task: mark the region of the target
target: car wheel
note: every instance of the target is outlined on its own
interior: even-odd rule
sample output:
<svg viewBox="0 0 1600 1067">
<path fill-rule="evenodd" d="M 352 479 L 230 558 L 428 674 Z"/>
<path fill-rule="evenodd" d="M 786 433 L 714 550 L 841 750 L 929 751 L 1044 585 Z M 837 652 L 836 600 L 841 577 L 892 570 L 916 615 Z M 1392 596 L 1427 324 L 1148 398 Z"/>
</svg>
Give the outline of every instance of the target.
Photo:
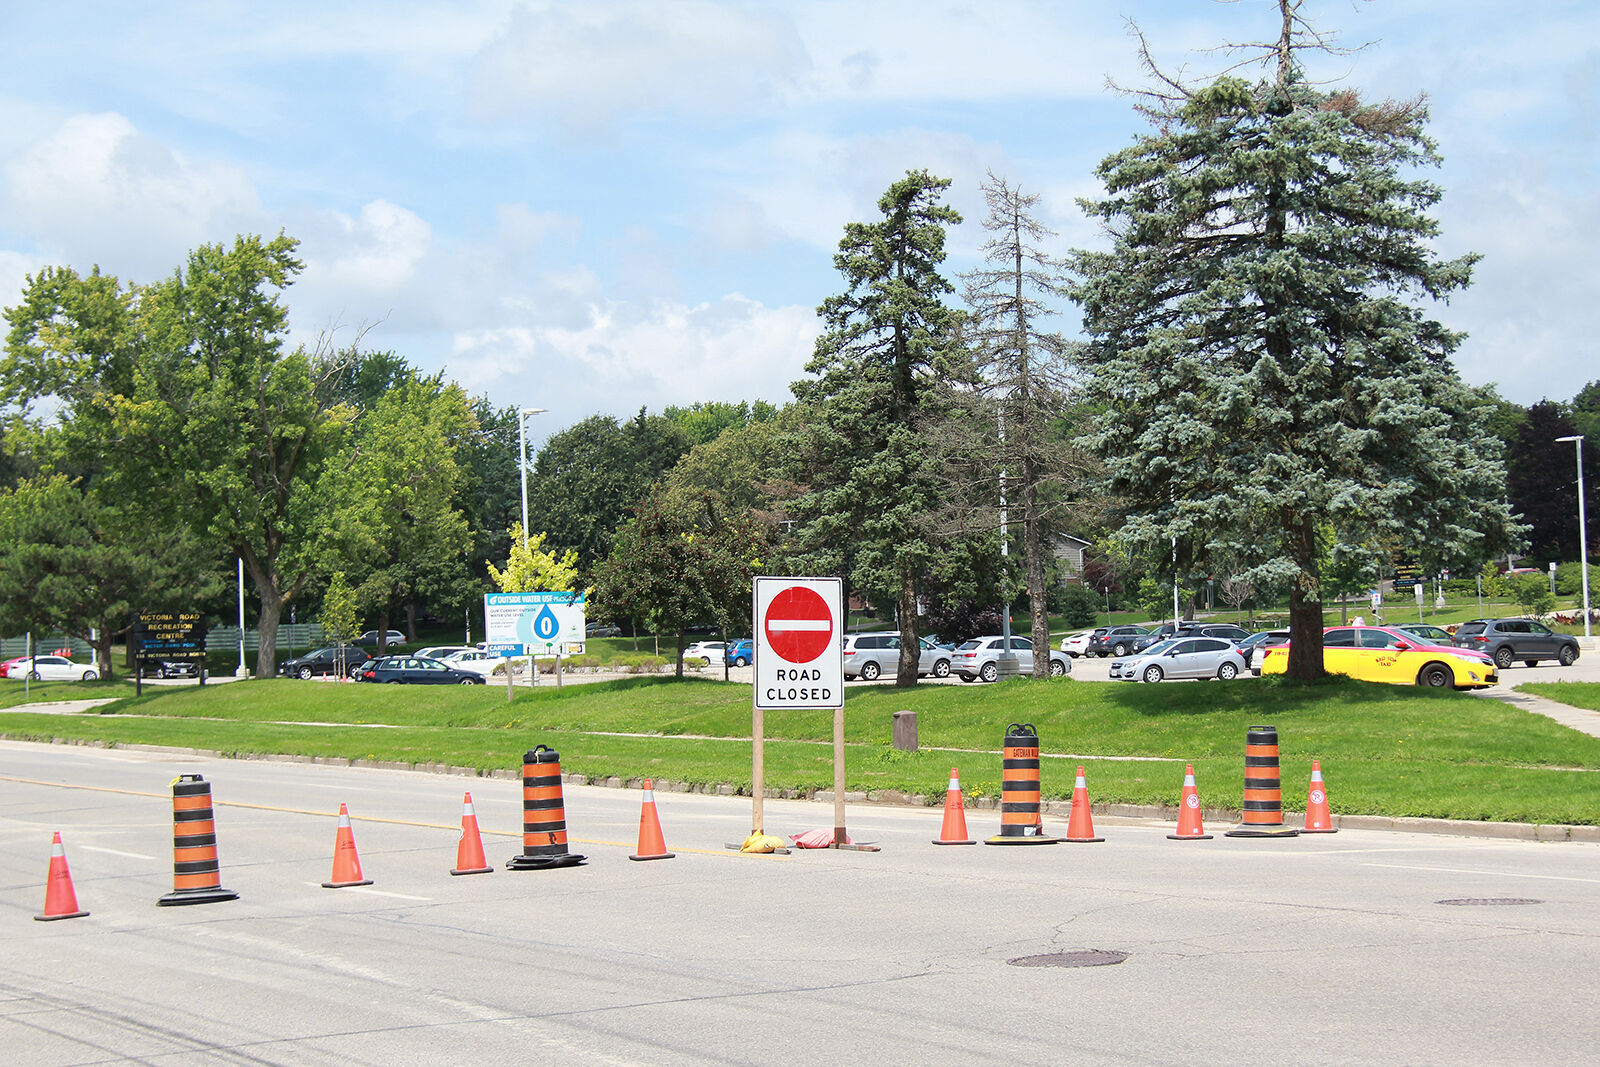
<svg viewBox="0 0 1600 1067">
<path fill-rule="evenodd" d="M 97 680 L 99 676 L 95 670 L 85 670 L 81 676 L 81 680 L 86 681 L 90 681 Z"/>
<path fill-rule="evenodd" d="M 1049 664 L 1049 674 L 1053 677 L 1061 677 L 1067 674 L 1067 665 L 1060 660 L 1052 659 Z"/>
<path fill-rule="evenodd" d="M 35 681 L 42 681 L 42 675 L 37 671 L 30 671 L 27 676 L 28 680 Z"/>
<path fill-rule="evenodd" d="M 1236 665 L 1230 662 L 1225 662 L 1219 666 L 1217 677 L 1222 680 L 1227 681 L 1234 679 L 1238 673 L 1238 669 Z"/>
<path fill-rule="evenodd" d="M 1119 642 L 1113 647 L 1112 652 L 1114 656 L 1120 658 L 1126 656 L 1128 649 L 1126 644 Z"/>
<path fill-rule="evenodd" d="M 1565 646 L 1560 649 L 1557 657 L 1558 661 L 1561 666 L 1571 666 L 1577 658 L 1577 650 L 1571 646 Z"/>
<path fill-rule="evenodd" d="M 312 670 L 308 666 L 303 666 L 297 671 L 297 676 L 302 680 L 308 680 L 312 678 L 313 674 Z"/>
<path fill-rule="evenodd" d="M 384 684 L 401 684 L 401 679 L 388 679 Z"/>
<path fill-rule="evenodd" d="M 739 667 L 741 668 L 747 666 L 749 662 L 744 656 L 740 655 L 735 657 L 732 664 L 735 667 Z"/>
<path fill-rule="evenodd" d="M 950 661 L 941 659 L 936 662 L 932 672 L 934 677 L 941 678 L 946 678 L 951 674 Z"/>
<path fill-rule="evenodd" d="M 998 669 L 996 663 L 990 662 L 985 664 L 980 668 L 979 675 L 984 682 L 994 682 L 998 676 Z"/>
<path fill-rule="evenodd" d="M 1143 680 L 1148 683 L 1157 683 L 1163 680 L 1164 674 L 1160 666 L 1152 665 L 1145 669 L 1143 673 Z"/>
<path fill-rule="evenodd" d="M 876 680 L 880 674 L 880 667 L 876 662 L 868 661 L 863 666 L 860 673 L 862 679 L 868 681 Z"/>
<path fill-rule="evenodd" d="M 1512 664 L 1515 658 L 1511 647 L 1502 647 L 1496 651 L 1494 658 L 1496 665 L 1501 669 L 1508 669 Z"/>
<path fill-rule="evenodd" d="M 1419 674 L 1417 684 L 1432 688 L 1441 688 L 1453 685 L 1453 678 L 1450 671 L 1445 665 L 1436 663 L 1426 665 Z"/>
<path fill-rule="evenodd" d="M 461 678 L 457 684 L 462 685 L 470 685 L 477 684 L 473 679 L 467 678 Z"/>
</svg>

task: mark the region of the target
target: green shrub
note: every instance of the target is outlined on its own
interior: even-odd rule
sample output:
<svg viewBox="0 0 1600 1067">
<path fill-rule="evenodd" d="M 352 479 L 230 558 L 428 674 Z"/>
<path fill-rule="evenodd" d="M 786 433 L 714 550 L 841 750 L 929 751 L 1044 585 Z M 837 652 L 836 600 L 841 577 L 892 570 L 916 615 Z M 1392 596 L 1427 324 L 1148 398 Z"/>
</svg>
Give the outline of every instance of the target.
<svg viewBox="0 0 1600 1067">
<path fill-rule="evenodd" d="M 1093 626 L 1103 605 L 1101 597 L 1091 589 L 1079 583 L 1067 583 L 1058 598 L 1059 613 L 1068 627 L 1078 629 Z"/>
<path fill-rule="evenodd" d="M 1581 562 L 1567 562 L 1558 564 L 1556 572 L 1556 594 L 1562 596 L 1582 596 L 1582 574 L 1583 568 Z M 1600 566 L 1589 564 L 1589 586 L 1592 598 L 1600 589 Z"/>
</svg>

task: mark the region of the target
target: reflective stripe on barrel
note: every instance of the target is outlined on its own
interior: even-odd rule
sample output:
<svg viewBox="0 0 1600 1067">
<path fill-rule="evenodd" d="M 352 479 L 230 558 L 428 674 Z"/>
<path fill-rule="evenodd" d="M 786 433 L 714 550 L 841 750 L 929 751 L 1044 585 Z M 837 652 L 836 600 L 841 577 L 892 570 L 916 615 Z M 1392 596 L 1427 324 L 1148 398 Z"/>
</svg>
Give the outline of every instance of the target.
<svg viewBox="0 0 1600 1067">
<path fill-rule="evenodd" d="M 1023 836 L 1035 832 L 1040 822 L 1040 764 L 1038 738 L 1032 724 L 1011 724 L 1004 742 L 1002 770 L 1001 836 Z"/>
<path fill-rule="evenodd" d="M 523 772 L 524 824 L 524 853 L 530 855 L 564 851 L 567 843 L 561 770 L 558 753 L 542 747 L 525 754 Z"/>
<path fill-rule="evenodd" d="M 1241 822 L 1246 825 L 1265 826 L 1282 826 L 1282 799 L 1278 737 L 1275 727 L 1252 726 L 1247 732 L 1246 764 Z"/>
<path fill-rule="evenodd" d="M 173 786 L 174 836 L 174 890 L 207 889 L 221 886 L 210 784 L 197 775 L 183 775 Z"/>
<path fill-rule="evenodd" d="M 186 774 L 172 780 L 173 799 L 174 891 L 158 900 L 161 906 L 199 904 L 237 899 L 237 893 L 221 888 L 216 835 L 210 785 L 199 774 Z"/>
</svg>

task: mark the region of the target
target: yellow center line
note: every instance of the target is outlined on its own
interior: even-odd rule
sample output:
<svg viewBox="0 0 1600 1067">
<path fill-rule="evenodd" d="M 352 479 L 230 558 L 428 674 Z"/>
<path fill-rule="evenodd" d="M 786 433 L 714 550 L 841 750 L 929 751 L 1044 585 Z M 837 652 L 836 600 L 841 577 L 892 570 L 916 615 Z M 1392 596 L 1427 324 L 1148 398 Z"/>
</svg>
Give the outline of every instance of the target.
<svg viewBox="0 0 1600 1067">
<path fill-rule="evenodd" d="M 168 799 L 170 794 L 43 780 L 13 776 L 0 775 L 0 781 L 74 790 L 99 792 L 156 799 Z M 212 798 L 213 807 L 225 807 L 332 818 L 337 818 L 338 813 L 308 809 L 230 801 L 222 801 Z M 441 824 L 432 822 L 356 815 L 352 813 L 348 816 L 354 822 L 384 824 L 443 830 L 459 830 L 459 824 Z M 634 844 L 569 836 L 570 843 L 633 849 Z M 754 855 L 725 849 L 721 850 L 678 848 L 677 852 L 719 856 L 739 856 Z M 483 829 L 480 825 L 480 834 L 513 839 L 522 837 L 521 832 L 509 832 Z"/>
</svg>

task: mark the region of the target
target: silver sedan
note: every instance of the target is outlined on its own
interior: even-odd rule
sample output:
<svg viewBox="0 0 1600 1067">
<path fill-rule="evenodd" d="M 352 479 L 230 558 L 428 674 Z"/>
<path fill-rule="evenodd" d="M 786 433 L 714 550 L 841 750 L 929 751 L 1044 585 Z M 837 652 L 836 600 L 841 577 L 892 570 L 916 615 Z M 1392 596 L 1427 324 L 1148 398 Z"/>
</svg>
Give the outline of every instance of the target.
<svg viewBox="0 0 1600 1067">
<path fill-rule="evenodd" d="M 1136 654 L 1115 660 L 1111 663 L 1109 675 L 1112 680 L 1140 680 L 1153 683 L 1168 679 L 1205 678 L 1233 679 L 1247 669 L 1245 657 L 1234 643 L 1221 638 L 1196 637 L 1168 639 L 1152 645 Z"/>
</svg>

